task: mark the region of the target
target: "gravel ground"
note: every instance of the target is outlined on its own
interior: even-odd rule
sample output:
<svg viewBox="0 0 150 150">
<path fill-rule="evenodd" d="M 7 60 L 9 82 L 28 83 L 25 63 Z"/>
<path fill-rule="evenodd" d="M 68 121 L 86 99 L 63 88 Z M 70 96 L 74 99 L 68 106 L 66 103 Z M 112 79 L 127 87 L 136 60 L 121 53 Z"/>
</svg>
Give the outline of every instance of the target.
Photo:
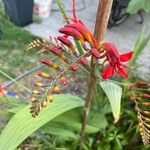
<svg viewBox="0 0 150 150">
<path fill-rule="evenodd" d="M 105 39 L 113 42 L 117 44 L 118 46 L 120 51 L 123 52 L 127 51 L 133 48 L 134 44 L 141 29 L 143 25 L 138 24 L 139 17 L 137 14 L 129 17 L 130 18 L 120 25 L 111 29 L 108 29 L 106 34 Z M 43 20 L 40 24 L 34 23 L 24 28 L 27 30 L 40 37 L 48 38 L 51 34 L 51 36 L 55 36 L 59 35 L 58 30 L 63 24 L 62 18 L 59 11 L 52 11 L 50 17 L 47 19 Z M 93 31 L 97 7 L 98 0 L 85 0 L 86 4 L 86 7 L 82 10 L 78 11 L 78 17 L 84 21 L 91 31 Z M 139 70 L 139 74 L 149 80 L 150 80 L 150 65 L 149 61 L 150 57 L 150 44 L 149 44 L 142 53 L 138 61 L 138 63 L 140 66 L 138 70 Z M 147 30 L 150 29 L 150 15 L 146 14 L 143 14 L 144 18 L 144 23 L 143 23 L 147 28 Z M 66 9 L 70 11 L 71 7 L 71 1 L 69 0 L 63 0 L 63 3 Z M 83 4 L 81 0 L 77 0 L 77 9 L 83 8 Z M 56 10 L 57 8 L 55 4 L 53 4 L 52 7 L 53 10 Z"/>
</svg>

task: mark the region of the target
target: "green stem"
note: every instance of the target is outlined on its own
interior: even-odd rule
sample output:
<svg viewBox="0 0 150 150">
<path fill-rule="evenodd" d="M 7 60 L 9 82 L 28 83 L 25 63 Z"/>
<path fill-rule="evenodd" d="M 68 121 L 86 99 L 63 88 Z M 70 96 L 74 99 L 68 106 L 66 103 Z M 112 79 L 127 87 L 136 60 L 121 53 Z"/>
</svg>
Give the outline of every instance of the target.
<svg viewBox="0 0 150 150">
<path fill-rule="evenodd" d="M 31 93 L 31 90 L 26 87 L 11 77 L 7 74 L 1 70 L 0 69 L 0 73 L 4 76 L 11 80 L 18 85 L 30 93 Z"/>
<path fill-rule="evenodd" d="M 69 24 L 69 21 L 65 11 L 60 1 L 61 0 L 55 0 L 58 6 L 60 11 L 63 16 L 66 23 Z"/>
</svg>

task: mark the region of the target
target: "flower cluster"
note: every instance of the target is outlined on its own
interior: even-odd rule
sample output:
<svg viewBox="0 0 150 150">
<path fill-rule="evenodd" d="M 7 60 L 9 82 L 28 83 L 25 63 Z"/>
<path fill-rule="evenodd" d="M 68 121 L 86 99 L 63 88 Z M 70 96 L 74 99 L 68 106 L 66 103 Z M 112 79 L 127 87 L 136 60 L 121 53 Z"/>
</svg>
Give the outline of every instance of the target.
<svg viewBox="0 0 150 150">
<path fill-rule="evenodd" d="M 100 43 L 96 40 L 94 36 L 88 29 L 84 23 L 76 17 L 75 4 L 74 0 L 73 1 L 73 18 L 69 18 L 68 23 L 58 30 L 62 34 L 55 38 L 50 37 L 49 43 L 44 40 L 37 40 L 33 42 L 28 45 L 27 50 L 37 47 L 42 48 L 42 50 L 48 54 L 48 52 L 58 57 L 66 66 L 63 65 L 47 57 L 42 58 L 41 62 L 47 66 L 55 70 L 57 73 L 56 77 L 46 72 L 41 71 L 37 73 L 38 76 L 43 78 L 44 82 L 39 81 L 32 84 L 37 88 L 32 91 L 33 95 L 32 101 L 31 112 L 34 117 L 39 113 L 42 108 L 46 106 L 48 102 L 53 102 L 53 94 L 60 94 L 62 85 L 67 85 L 68 79 L 63 75 L 69 70 L 73 72 L 77 71 L 80 65 L 86 69 L 90 67 L 88 57 L 90 56 L 95 58 L 98 65 L 101 60 L 104 60 L 103 64 L 107 63 L 106 67 L 102 73 L 102 78 L 107 79 L 113 76 L 115 72 L 124 77 L 128 76 L 126 71 L 127 65 L 122 63 L 129 61 L 132 56 L 132 52 L 125 53 L 120 55 L 117 48 L 113 43 L 109 42 L 104 42 Z M 76 45 L 77 41 L 80 46 L 80 50 Z"/>
</svg>

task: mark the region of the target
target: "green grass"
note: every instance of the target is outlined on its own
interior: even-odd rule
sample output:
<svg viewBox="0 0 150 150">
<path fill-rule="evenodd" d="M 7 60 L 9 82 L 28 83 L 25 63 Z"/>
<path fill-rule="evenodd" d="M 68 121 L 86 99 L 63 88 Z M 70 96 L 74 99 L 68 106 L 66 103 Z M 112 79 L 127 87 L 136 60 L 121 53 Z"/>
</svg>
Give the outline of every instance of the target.
<svg viewBox="0 0 150 150">
<path fill-rule="evenodd" d="M 36 63 L 37 57 L 33 52 L 26 52 L 25 50 L 25 46 L 32 41 L 37 38 L 28 32 L 24 30 L 20 27 L 18 27 L 12 23 L 8 20 L 6 15 L 4 14 L 2 10 L 0 10 L 0 29 L 2 30 L 3 34 L 2 38 L 0 41 L 0 69 L 1 69 L 13 77 L 15 77 L 22 72 L 23 72 L 27 69 L 31 68 L 32 65 Z M 0 74 L 0 79 L 4 79 L 3 78 Z"/>
</svg>

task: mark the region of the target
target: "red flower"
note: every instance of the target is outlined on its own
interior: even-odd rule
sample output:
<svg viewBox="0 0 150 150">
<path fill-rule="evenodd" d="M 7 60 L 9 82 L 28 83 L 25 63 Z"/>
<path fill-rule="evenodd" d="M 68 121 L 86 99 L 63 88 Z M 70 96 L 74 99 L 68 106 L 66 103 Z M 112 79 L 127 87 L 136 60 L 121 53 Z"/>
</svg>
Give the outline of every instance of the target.
<svg viewBox="0 0 150 150">
<path fill-rule="evenodd" d="M 115 72 L 122 76 L 126 78 L 128 77 L 128 75 L 126 71 L 127 66 L 122 63 L 122 62 L 126 62 L 130 60 L 132 56 L 133 51 L 132 53 L 131 51 L 120 55 L 116 46 L 112 43 L 108 42 L 104 42 L 100 47 L 101 48 L 103 48 L 105 53 L 106 59 L 107 62 L 109 63 L 105 70 L 102 73 L 102 77 L 103 79 L 107 79 L 113 76 Z"/>
<path fill-rule="evenodd" d="M 77 18 L 76 13 L 75 4 L 76 6 L 75 0 L 72 0 L 73 4 L 72 6 L 73 6 L 72 10 L 73 10 L 72 12 L 73 16 L 70 20 L 70 23 L 66 25 L 58 31 L 61 33 L 65 34 L 67 37 L 70 36 L 74 37 L 75 39 L 80 41 L 83 44 L 81 45 L 85 45 L 85 41 L 86 41 L 90 44 L 91 48 L 93 48 L 97 49 L 98 45 L 96 40 L 94 36 L 88 29 L 82 21 Z"/>
</svg>

